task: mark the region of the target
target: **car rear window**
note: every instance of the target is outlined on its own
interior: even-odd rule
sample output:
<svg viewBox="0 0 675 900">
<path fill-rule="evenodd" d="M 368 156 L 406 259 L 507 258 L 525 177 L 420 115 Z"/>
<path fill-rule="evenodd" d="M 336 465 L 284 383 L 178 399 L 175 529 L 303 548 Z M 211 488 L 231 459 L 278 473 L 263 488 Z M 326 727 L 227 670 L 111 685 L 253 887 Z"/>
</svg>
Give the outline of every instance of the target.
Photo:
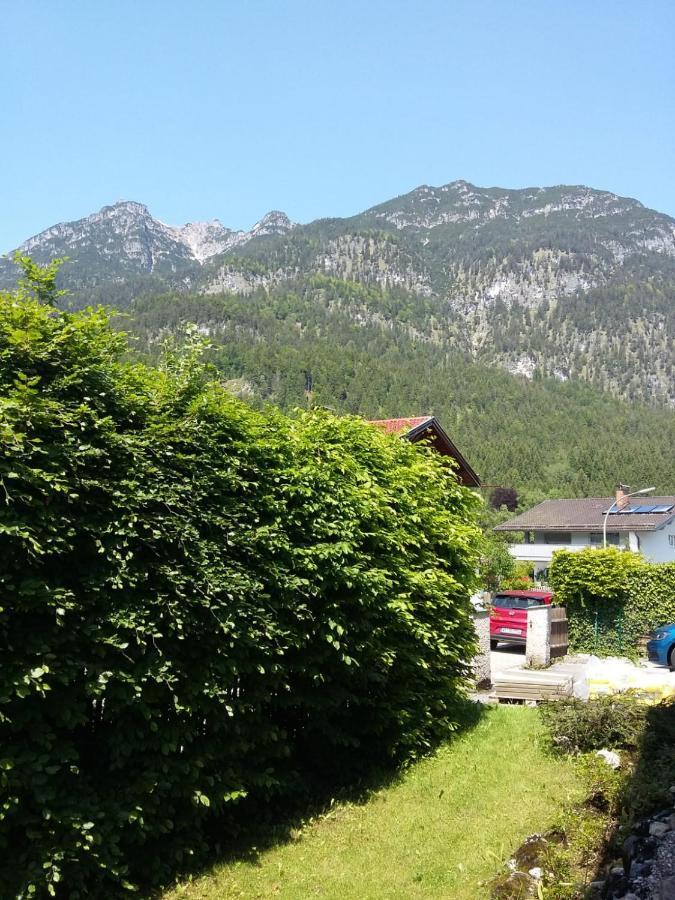
<svg viewBox="0 0 675 900">
<path fill-rule="evenodd" d="M 523 597 L 516 597 L 505 595 L 496 595 L 492 604 L 501 608 L 512 609 L 526 609 L 544 605 L 546 604 L 543 598 Z"/>
</svg>

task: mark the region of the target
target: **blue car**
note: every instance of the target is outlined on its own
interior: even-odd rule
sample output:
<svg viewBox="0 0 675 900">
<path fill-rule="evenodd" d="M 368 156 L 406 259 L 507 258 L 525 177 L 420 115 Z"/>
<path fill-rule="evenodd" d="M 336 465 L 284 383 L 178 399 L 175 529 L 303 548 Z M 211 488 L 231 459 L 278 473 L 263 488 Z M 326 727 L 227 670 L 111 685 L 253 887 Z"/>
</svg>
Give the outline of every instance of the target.
<svg viewBox="0 0 675 900">
<path fill-rule="evenodd" d="M 647 644 L 647 651 L 649 660 L 665 665 L 669 666 L 671 671 L 675 671 L 675 624 L 665 625 L 657 629 L 650 634 L 650 639 Z"/>
</svg>

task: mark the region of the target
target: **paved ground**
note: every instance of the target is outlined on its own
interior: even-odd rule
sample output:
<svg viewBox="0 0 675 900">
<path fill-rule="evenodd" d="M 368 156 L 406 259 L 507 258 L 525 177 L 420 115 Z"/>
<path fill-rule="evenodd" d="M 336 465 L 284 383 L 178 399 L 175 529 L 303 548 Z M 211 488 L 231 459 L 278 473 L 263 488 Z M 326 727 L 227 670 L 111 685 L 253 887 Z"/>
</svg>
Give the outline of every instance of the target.
<svg viewBox="0 0 675 900">
<path fill-rule="evenodd" d="M 657 671 L 663 673 L 668 671 L 667 667 L 658 664 L 647 660 L 640 660 L 639 665 L 643 668 L 653 671 Z M 671 678 L 675 679 L 675 672 L 670 673 Z"/>
<path fill-rule="evenodd" d="M 525 647 L 502 644 L 497 651 L 490 651 L 491 671 L 493 675 L 502 673 L 514 668 L 517 668 L 525 665 Z"/>
<path fill-rule="evenodd" d="M 490 653 L 492 676 L 525 666 L 525 648 L 521 646 L 501 644 L 499 649 Z M 569 675 L 575 678 L 580 676 L 587 660 L 582 657 L 571 657 L 555 663 L 546 671 Z M 671 684 L 675 692 L 675 672 L 669 673 L 667 668 L 642 659 L 637 667 L 654 676 L 660 675 L 665 677 Z M 601 660 L 600 665 L 606 662 L 607 670 L 611 668 L 611 660 Z"/>
</svg>

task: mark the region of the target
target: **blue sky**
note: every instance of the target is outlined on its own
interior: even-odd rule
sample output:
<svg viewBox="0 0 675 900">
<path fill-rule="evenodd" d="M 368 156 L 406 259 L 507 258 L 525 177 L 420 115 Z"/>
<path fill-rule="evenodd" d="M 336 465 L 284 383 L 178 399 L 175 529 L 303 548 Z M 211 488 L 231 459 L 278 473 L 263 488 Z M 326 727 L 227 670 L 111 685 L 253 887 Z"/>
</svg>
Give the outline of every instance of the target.
<svg viewBox="0 0 675 900">
<path fill-rule="evenodd" d="M 0 78 L 3 134 L 0 146 L 0 251 L 53 223 L 81 217 L 120 197 L 145 202 L 156 217 L 173 224 L 217 217 L 230 227 L 248 227 L 272 207 L 282 209 L 298 222 L 329 215 L 349 215 L 424 183 L 442 184 L 460 177 L 484 186 L 516 187 L 579 182 L 637 198 L 675 216 L 675 4 L 671 0 L 631 2 L 595 0 L 477 0 L 398 2 L 394 0 L 239 0 L 151 0 L 83 2 L 79 0 L 26 0 L 0 3 Z"/>
</svg>

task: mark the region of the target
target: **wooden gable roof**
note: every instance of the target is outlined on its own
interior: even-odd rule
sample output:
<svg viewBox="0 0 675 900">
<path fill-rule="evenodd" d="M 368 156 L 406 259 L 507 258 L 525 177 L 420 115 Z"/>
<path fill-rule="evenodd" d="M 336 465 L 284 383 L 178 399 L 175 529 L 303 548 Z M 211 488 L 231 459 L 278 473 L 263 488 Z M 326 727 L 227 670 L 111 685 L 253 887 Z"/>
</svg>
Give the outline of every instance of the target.
<svg viewBox="0 0 675 900">
<path fill-rule="evenodd" d="M 449 456 L 453 458 L 457 464 L 457 476 L 460 483 L 470 487 L 480 487 L 480 478 L 457 448 L 440 424 L 436 416 L 427 416 L 373 420 L 369 422 L 389 434 L 399 434 L 404 438 L 414 443 L 422 440 L 427 441 L 442 455 Z"/>
</svg>

